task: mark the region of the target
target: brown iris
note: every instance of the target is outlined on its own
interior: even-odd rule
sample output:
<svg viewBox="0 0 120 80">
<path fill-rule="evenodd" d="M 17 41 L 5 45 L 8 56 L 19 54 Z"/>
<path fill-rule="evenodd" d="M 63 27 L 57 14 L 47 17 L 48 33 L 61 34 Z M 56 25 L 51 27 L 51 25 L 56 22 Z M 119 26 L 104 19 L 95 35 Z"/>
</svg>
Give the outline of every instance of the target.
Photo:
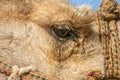
<svg viewBox="0 0 120 80">
<path fill-rule="evenodd" d="M 69 29 L 66 29 L 62 28 L 64 29 L 60 28 L 53 28 L 54 33 L 59 37 L 63 38 L 67 38 L 71 36 L 71 31 L 67 30 Z"/>
</svg>

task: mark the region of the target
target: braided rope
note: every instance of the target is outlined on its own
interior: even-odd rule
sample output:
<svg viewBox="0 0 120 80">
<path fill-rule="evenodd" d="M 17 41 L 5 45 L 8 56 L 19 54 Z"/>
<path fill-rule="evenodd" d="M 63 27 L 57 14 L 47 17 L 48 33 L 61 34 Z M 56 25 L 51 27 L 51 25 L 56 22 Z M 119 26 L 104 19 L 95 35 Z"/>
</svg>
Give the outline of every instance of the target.
<svg viewBox="0 0 120 80">
<path fill-rule="evenodd" d="M 45 75 L 41 74 L 37 71 L 31 71 L 30 73 L 22 75 L 21 78 L 21 80 L 57 80 L 55 79 L 46 77 Z M 10 75 L 12 72 L 12 66 L 7 65 L 9 64 L 3 63 L 1 60 L 0 63 L 0 73 L 2 73 L 6 75 L 6 76 L 10 76 Z"/>
<path fill-rule="evenodd" d="M 104 76 L 106 79 L 110 79 L 108 78 L 114 79 L 114 78 L 118 80 L 119 77 L 120 79 L 120 68 L 119 70 L 120 64 L 119 65 L 120 61 L 120 45 L 119 47 L 120 42 L 118 32 L 117 26 L 116 23 L 118 18 L 119 20 L 120 11 L 116 9 L 118 8 L 117 4 L 118 5 L 116 1 L 114 0 L 104 0 L 101 6 L 100 7 L 100 11 L 98 11 L 99 18 L 98 16 L 99 21 L 98 19 L 101 35 L 101 39 L 103 48 L 104 60 L 105 63 L 104 64 L 105 69 L 104 72 L 105 70 L 104 74 L 105 72 Z"/>
</svg>

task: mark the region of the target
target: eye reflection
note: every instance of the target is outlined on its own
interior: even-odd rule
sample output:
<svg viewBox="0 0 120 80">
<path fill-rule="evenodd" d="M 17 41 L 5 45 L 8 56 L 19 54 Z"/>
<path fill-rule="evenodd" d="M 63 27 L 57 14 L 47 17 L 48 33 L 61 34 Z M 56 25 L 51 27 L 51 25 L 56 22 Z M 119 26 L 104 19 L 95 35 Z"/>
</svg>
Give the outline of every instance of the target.
<svg viewBox="0 0 120 80">
<path fill-rule="evenodd" d="M 54 26 L 53 30 L 55 34 L 59 37 L 63 38 L 67 38 L 71 36 L 71 31 L 67 29 L 63 28 L 64 29 L 60 28 L 55 28 Z"/>
</svg>

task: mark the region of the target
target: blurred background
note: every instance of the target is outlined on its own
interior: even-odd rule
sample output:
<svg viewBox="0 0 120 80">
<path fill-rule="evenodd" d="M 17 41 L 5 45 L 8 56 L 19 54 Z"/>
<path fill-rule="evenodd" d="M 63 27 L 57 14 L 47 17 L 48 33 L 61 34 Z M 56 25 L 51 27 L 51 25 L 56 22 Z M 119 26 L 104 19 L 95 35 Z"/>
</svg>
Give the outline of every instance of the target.
<svg viewBox="0 0 120 80">
<path fill-rule="evenodd" d="M 76 6 L 85 5 L 91 5 L 93 10 L 97 10 L 100 5 L 102 1 L 103 0 L 69 0 L 72 4 Z M 120 0 L 116 0 L 119 4 L 120 4 Z"/>
</svg>

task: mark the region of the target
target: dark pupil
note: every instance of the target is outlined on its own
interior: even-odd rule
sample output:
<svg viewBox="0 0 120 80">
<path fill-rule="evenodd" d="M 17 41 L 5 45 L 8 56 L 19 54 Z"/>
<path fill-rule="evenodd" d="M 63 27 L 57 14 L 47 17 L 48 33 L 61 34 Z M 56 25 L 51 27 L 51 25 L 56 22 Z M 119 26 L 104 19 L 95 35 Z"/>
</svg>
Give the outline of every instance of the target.
<svg viewBox="0 0 120 80">
<path fill-rule="evenodd" d="M 62 29 L 54 28 L 54 31 L 57 36 L 64 38 L 70 37 L 70 31 L 67 29 Z"/>
</svg>

